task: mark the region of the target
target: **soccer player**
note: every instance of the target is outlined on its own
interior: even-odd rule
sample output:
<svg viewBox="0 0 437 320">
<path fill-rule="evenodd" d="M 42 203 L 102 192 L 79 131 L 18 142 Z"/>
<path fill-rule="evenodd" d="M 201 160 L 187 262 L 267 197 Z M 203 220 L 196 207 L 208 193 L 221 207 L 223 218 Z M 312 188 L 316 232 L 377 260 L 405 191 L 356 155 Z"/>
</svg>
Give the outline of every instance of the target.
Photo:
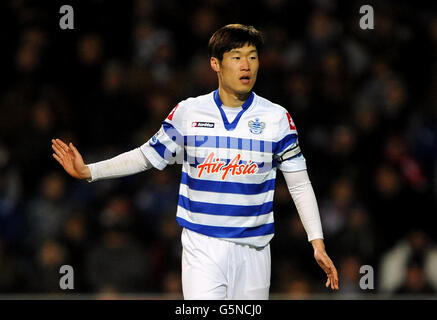
<svg viewBox="0 0 437 320">
<path fill-rule="evenodd" d="M 139 147 L 110 159 L 86 165 L 76 147 L 71 143 L 67 144 L 59 139 L 52 140 L 53 156 L 71 176 L 91 182 L 138 173 L 154 167 L 160 170 L 173 163 L 182 163 L 182 172 L 176 218 L 182 228 L 182 285 L 184 299 L 269 299 L 271 269 L 270 242 L 274 234 L 273 200 L 277 168 L 282 171 L 301 220 L 314 250 L 314 258 L 327 275 L 326 286 L 338 291 L 338 275 L 335 267 L 325 250 L 322 228 L 316 198 L 306 170 L 306 162 L 299 145 L 295 124 L 286 109 L 252 92 L 257 77 L 260 51 L 263 44 L 262 34 L 253 27 L 239 24 L 232 24 L 219 28 L 209 40 L 210 65 L 218 77 L 218 89 L 210 93 L 181 101 L 162 123 L 160 130 L 144 144 Z"/>
</svg>

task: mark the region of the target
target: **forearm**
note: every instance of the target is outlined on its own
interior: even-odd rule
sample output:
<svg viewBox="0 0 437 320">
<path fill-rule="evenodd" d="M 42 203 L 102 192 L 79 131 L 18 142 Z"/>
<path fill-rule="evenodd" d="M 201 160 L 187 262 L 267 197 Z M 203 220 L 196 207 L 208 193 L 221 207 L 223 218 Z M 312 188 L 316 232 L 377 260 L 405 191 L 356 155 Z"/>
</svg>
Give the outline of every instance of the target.
<svg viewBox="0 0 437 320">
<path fill-rule="evenodd" d="M 311 241 L 313 246 L 321 247 L 323 244 L 323 234 L 317 202 L 314 192 L 306 170 L 294 172 L 283 172 L 288 188 L 294 202 L 303 225 L 308 237 L 308 241 Z M 316 239 L 320 239 L 320 241 L 315 241 Z"/>
<path fill-rule="evenodd" d="M 311 243 L 313 247 L 314 250 L 320 250 L 322 252 L 326 251 L 325 244 L 324 245 L 324 240 L 322 238 L 319 238 L 312 240 Z"/>
<path fill-rule="evenodd" d="M 94 163 L 88 164 L 87 166 L 90 171 L 90 178 L 86 181 L 93 182 L 99 180 L 122 177 L 130 175 L 150 169 L 152 165 L 139 148 L 137 148 L 130 151 L 121 154 L 113 158 Z"/>
</svg>

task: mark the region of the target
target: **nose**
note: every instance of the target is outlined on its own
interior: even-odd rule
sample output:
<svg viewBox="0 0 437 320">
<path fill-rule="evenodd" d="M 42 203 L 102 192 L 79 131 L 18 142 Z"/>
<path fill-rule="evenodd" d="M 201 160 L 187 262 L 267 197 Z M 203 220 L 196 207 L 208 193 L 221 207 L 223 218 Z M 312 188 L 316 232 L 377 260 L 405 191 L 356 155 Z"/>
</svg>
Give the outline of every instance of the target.
<svg viewBox="0 0 437 320">
<path fill-rule="evenodd" d="M 241 61 L 240 69 L 243 71 L 248 71 L 250 70 L 249 65 L 248 59 L 246 58 L 242 58 Z"/>
</svg>

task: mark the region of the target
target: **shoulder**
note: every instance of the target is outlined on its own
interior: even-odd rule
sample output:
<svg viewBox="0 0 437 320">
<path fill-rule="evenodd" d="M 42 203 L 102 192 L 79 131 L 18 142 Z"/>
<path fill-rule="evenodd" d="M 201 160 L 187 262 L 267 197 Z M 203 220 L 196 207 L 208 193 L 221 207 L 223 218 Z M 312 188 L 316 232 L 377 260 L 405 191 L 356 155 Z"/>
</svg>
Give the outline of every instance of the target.
<svg viewBox="0 0 437 320">
<path fill-rule="evenodd" d="M 292 118 L 290 114 L 287 109 L 280 105 L 276 103 L 274 103 L 267 99 L 256 95 L 257 103 L 258 107 L 263 108 L 263 112 L 267 113 L 274 124 L 277 130 L 277 139 L 281 139 L 285 136 L 292 134 L 297 134 L 296 127 Z"/>
<path fill-rule="evenodd" d="M 257 105 L 262 108 L 266 111 L 273 114 L 275 117 L 279 117 L 281 118 L 285 116 L 288 112 L 288 110 L 282 106 L 267 99 L 256 94 L 255 93 L 255 97 Z"/>
<path fill-rule="evenodd" d="M 198 108 L 205 105 L 208 101 L 208 100 L 212 99 L 212 94 L 211 93 L 203 95 L 196 97 L 190 97 L 180 101 L 177 105 L 173 107 L 173 108 L 165 120 L 167 122 L 171 121 L 176 122 L 182 122 L 186 115 L 192 114 Z"/>
<path fill-rule="evenodd" d="M 179 106 L 180 105 L 187 109 L 190 108 L 194 108 L 198 106 L 205 105 L 205 103 L 212 103 L 213 101 L 213 92 L 210 92 L 210 93 L 202 95 L 195 97 L 190 97 L 183 100 L 179 102 Z"/>
</svg>

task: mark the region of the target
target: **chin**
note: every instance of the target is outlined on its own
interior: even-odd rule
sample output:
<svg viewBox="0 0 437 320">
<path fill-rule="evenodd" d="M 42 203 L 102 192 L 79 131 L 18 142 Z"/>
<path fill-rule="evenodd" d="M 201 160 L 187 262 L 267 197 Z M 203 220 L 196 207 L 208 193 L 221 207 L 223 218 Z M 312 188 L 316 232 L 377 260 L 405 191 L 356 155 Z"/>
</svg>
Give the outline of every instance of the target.
<svg viewBox="0 0 437 320">
<path fill-rule="evenodd" d="M 252 85 L 247 85 L 249 86 L 245 86 L 236 90 L 236 93 L 240 95 L 247 94 L 251 92 L 253 87 Z"/>
</svg>

